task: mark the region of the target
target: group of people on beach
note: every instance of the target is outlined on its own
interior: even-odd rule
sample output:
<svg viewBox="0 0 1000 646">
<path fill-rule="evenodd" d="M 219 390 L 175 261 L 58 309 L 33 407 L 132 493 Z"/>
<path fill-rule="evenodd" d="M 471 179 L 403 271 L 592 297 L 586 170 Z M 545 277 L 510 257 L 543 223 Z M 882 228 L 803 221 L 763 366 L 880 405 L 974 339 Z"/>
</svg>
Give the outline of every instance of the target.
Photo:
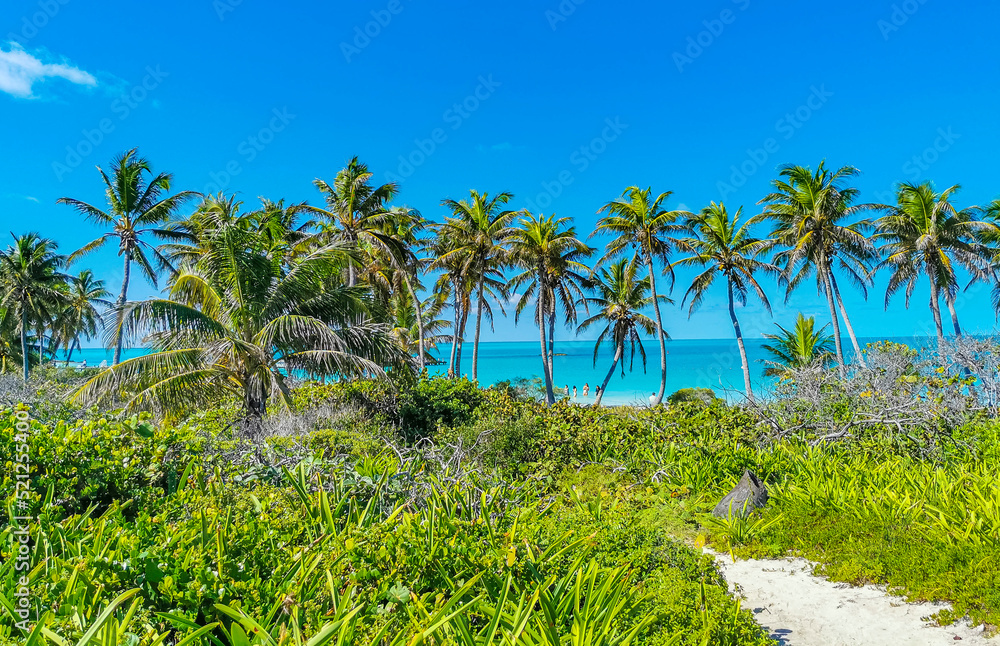
<svg viewBox="0 0 1000 646">
<path fill-rule="evenodd" d="M 572 392 L 569 385 L 566 385 L 564 389 L 565 395 L 570 396 L 570 394 L 574 400 L 578 397 L 578 391 L 576 385 L 572 386 Z M 589 397 L 590 389 L 589 383 L 585 383 L 582 392 L 582 397 Z M 601 390 L 600 386 L 596 386 L 594 395 L 595 397 L 599 396 Z"/>
</svg>

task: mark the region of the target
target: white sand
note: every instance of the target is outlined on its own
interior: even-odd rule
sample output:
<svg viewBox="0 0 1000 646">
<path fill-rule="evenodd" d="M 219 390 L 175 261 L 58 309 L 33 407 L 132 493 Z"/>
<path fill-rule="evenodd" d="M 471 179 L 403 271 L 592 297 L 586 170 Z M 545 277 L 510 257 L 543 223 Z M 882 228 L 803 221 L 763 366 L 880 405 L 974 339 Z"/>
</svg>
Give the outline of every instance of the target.
<svg viewBox="0 0 1000 646">
<path fill-rule="evenodd" d="M 899 597 L 888 596 L 884 589 L 873 586 L 854 587 L 811 575 L 814 564 L 804 559 L 750 560 L 733 562 L 729 555 L 713 553 L 720 568 L 732 588 L 742 595 L 744 608 L 752 611 L 760 624 L 783 646 L 928 646 L 960 643 L 973 645 L 1000 646 L 1000 638 L 984 638 L 983 628 L 972 628 L 963 623 L 940 627 L 922 619 L 946 607 L 942 604 L 912 604 Z"/>
</svg>

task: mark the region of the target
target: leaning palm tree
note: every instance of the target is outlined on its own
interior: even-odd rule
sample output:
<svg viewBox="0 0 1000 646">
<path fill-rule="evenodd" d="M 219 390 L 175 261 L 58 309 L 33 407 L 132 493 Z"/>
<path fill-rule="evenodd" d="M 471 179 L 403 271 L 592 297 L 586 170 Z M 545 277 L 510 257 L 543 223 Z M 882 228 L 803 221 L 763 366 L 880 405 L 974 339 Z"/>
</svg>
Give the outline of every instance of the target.
<svg viewBox="0 0 1000 646">
<path fill-rule="evenodd" d="M 621 259 L 596 272 L 591 283 L 595 295 L 586 299 L 587 305 L 597 312 L 583 321 L 577 331 L 584 332 L 597 323 L 605 325 L 595 344 L 594 361 L 596 367 L 599 349 L 606 340 L 614 346 L 614 356 L 611 367 L 596 397 L 595 406 L 599 406 L 616 368 L 621 364 L 621 375 L 625 375 L 624 353 L 626 344 L 630 345 L 629 371 L 634 367 L 635 354 L 638 349 L 645 370 L 646 356 L 642 343 L 641 333 L 654 334 L 659 329 L 655 322 L 641 312 L 653 304 L 652 285 L 649 278 L 638 278 L 638 259 Z M 666 296 L 659 296 L 658 300 L 670 302 Z"/>
<path fill-rule="evenodd" d="M 409 360 L 392 339 L 387 324 L 378 319 L 365 290 L 343 286 L 338 279 L 347 254 L 353 253 L 342 244 L 325 246 L 299 257 L 277 241 L 274 222 L 251 213 L 242 224 L 204 233 L 206 251 L 196 265 L 182 268 L 171 282 L 168 297 L 128 304 L 118 333 L 144 337 L 154 351 L 146 356 L 130 359 L 95 376 L 76 393 L 75 400 L 93 403 L 115 392 L 124 398 L 126 409 L 176 410 L 218 399 L 228 393 L 242 401 L 245 435 L 257 437 L 269 403 L 291 406 L 289 379 L 292 375 L 315 377 L 382 375 L 386 365 L 409 369 Z"/>
<path fill-rule="evenodd" d="M 29 334 L 35 329 L 39 352 L 38 359 L 42 359 L 45 326 L 53 321 L 56 313 L 62 306 L 66 298 L 64 289 L 66 276 L 62 271 L 66 261 L 64 256 L 58 255 L 56 243 L 32 233 L 14 237 L 14 243 L 4 251 L 0 251 L 0 308 L 6 311 L 5 317 L 11 316 L 18 321 L 17 329 L 20 336 L 23 381 L 28 381 L 31 358 L 29 347 Z"/>
<path fill-rule="evenodd" d="M 835 346 L 832 336 L 826 333 L 827 324 L 816 331 L 814 317 L 806 318 L 799 312 L 793 330 L 788 330 L 777 324 L 780 334 L 763 334 L 764 338 L 771 340 L 774 344 L 766 344 L 762 347 L 773 357 L 766 362 L 765 376 L 786 376 L 794 369 L 807 367 L 819 363 L 825 364 L 832 359 Z"/>
<path fill-rule="evenodd" d="M 97 307 L 108 309 L 114 306 L 110 299 L 112 295 L 105 287 L 104 281 L 96 279 L 91 270 L 84 270 L 78 275 L 69 277 L 67 285 L 67 301 L 59 313 L 54 325 L 56 336 L 67 352 L 66 363 L 70 363 L 74 349 L 81 349 L 81 338 L 90 339 L 97 335 L 101 315 Z"/>
<path fill-rule="evenodd" d="M 460 201 L 446 199 L 441 203 L 452 212 L 439 232 L 451 249 L 432 264 L 431 268 L 443 266 L 457 257 L 464 266 L 464 273 L 472 283 L 476 300 L 476 319 L 473 345 L 472 380 L 476 380 L 478 376 L 478 359 L 482 320 L 484 313 L 492 321 L 492 309 L 486 299 L 490 292 L 500 303 L 505 296 L 505 282 L 501 273 L 507 262 L 507 252 L 504 246 L 512 230 L 510 224 L 517 213 L 502 208 L 514 197 L 511 193 L 502 192 L 494 196 L 472 190 L 469 199 Z"/>
<path fill-rule="evenodd" d="M 648 274 L 656 323 L 656 334 L 660 345 L 661 375 L 659 390 L 654 401 L 654 405 L 662 402 L 666 386 L 666 334 L 664 330 L 657 291 L 655 262 L 660 261 L 669 278 L 672 288 L 674 278 L 669 262 L 669 255 L 673 247 L 672 235 L 684 229 L 679 221 L 692 215 L 684 211 L 666 211 L 665 204 L 673 192 L 665 192 L 653 198 L 651 188 L 643 189 L 633 186 L 626 189 L 620 197 L 602 207 L 597 213 L 608 213 L 599 220 L 592 236 L 607 233 L 616 236 L 608 243 L 602 263 L 631 248 L 645 264 Z"/>
<path fill-rule="evenodd" d="M 158 270 L 169 268 L 171 263 L 143 237 L 158 232 L 158 228 L 164 223 L 188 200 L 197 196 L 196 192 L 184 191 L 168 197 L 162 195 L 171 189 L 172 175 L 163 173 L 153 176 L 149 161 L 136 155 L 137 149 L 131 149 L 113 160 L 111 177 L 98 167 L 105 185 L 108 210 L 104 211 L 88 203 L 68 197 L 60 198 L 57 203 L 71 205 L 93 223 L 112 229 L 71 254 L 69 261 L 98 250 L 111 240 L 117 240 L 119 256 L 124 257 L 123 280 L 115 311 L 122 311 L 127 301 L 133 261 L 150 283 L 156 286 Z M 122 352 L 121 337 L 119 334 L 119 344 L 115 347 L 114 364 L 119 364 Z M 158 266 L 154 266 L 147 254 L 151 255 Z"/>
<path fill-rule="evenodd" d="M 376 186 L 371 185 L 373 173 L 354 156 L 345 168 L 338 172 L 332 184 L 321 179 L 314 180 L 314 184 L 325 197 L 326 208 L 306 207 L 320 218 L 316 223 L 320 228 L 323 245 L 341 239 L 353 248 L 363 242 L 376 248 L 398 250 L 399 242 L 384 234 L 383 228 L 390 211 L 388 205 L 398 193 L 398 187 L 394 182 Z M 358 271 L 357 267 L 358 261 L 352 260 L 347 264 L 348 277 L 347 286 L 352 287 L 356 284 Z"/>
<path fill-rule="evenodd" d="M 726 280 L 729 310 L 742 363 L 745 391 L 748 398 L 753 399 L 750 371 L 742 332 L 735 308 L 735 301 L 746 306 L 748 293 L 752 290 L 770 314 L 771 307 L 765 292 L 755 277 L 756 273 L 778 274 L 779 268 L 758 258 L 775 244 L 771 240 L 762 240 L 751 236 L 750 222 L 741 222 L 742 206 L 731 218 L 724 204 L 712 203 L 688 223 L 694 236 L 677 240 L 678 248 L 692 255 L 675 262 L 674 266 L 698 266 L 707 268 L 695 277 L 685 295 L 684 302 L 690 297 L 689 317 L 701 305 L 709 289 L 719 275 Z"/>
<path fill-rule="evenodd" d="M 842 316 L 855 352 L 854 359 L 863 365 L 864 359 L 845 306 L 841 297 L 834 270 L 839 268 L 866 296 L 869 279 L 868 265 L 875 257 L 874 246 L 859 230 L 861 223 L 846 224 L 847 219 L 874 206 L 854 204 L 859 194 L 858 189 L 844 185 L 844 180 L 857 176 L 860 172 L 850 165 L 830 172 L 822 161 L 814 172 L 804 166 L 788 165 L 781 168 L 780 178 L 771 182 L 774 190 L 758 203 L 765 205 L 764 212 L 753 221 L 768 220 L 774 225 L 771 236 L 784 250 L 775 255 L 775 263 L 783 266 L 782 279 L 787 287 L 786 297 L 815 271 L 819 293 L 825 295 L 832 320 L 837 360 L 842 373 L 845 365 L 838 312 Z"/>
<path fill-rule="evenodd" d="M 578 239 L 574 227 L 569 226 L 570 218 L 556 218 L 553 214 L 547 217 L 526 212 L 509 236 L 510 262 L 524 271 L 510 279 L 509 288 L 512 292 L 523 288 L 516 305 L 515 321 L 531 301 L 535 301 L 535 320 L 539 327 L 544 380 L 546 391 L 546 403 L 550 405 L 555 402 L 553 387 L 553 371 L 554 353 L 550 351 L 556 315 L 556 304 L 561 301 L 567 323 L 576 321 L 576 304 L 585 297 L 581 288 L 587 279 L 582 275 L 590 270 L 579 261 L 591 255 L 594 250 Z M 546 339 L 546 322 L 548 318 L 549 339 Z"/>
<path fill-rule="evenodd" d="M 886 214 L 874 222 L 873 239 L 885 243 L 882 249 L 886 257 L 875 269 L 887 268 L 891 272 L 885 298 L 886 308 L 895 293 L 905 286 L 906 306 L 921 274 L 927 277 L 930 288 L 930 305 L 939 347 L 943 347 L 944 335 L 940 305 L 942 293 L 951 314 L 955 334 L 961 337 L 961 330 L 954 304 L 958 283 L 956 263 L 966 269 L 974 280 L 989 280 L 993 274 L 990 264 L 992 253 L 979 239 L 984 236 L 995 238 L 1000 229 L 992 222 L 977 219 L 977 207 L 959 210 L 950 201 L 960 187 L 955 185 L 937 194 L 930 183 L 917 184 L 903 183 L 897 189 L 897 206 L 880 205 Z"/>
</svg>

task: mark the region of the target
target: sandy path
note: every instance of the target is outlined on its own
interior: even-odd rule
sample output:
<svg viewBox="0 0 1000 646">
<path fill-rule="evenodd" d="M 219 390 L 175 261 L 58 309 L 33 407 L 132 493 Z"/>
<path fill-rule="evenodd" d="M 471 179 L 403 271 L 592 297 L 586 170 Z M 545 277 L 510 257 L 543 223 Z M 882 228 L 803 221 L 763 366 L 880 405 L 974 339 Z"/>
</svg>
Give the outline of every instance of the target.
<svg viewBox="0 0 1000 646">
<path fill-rule="evenodd" d="M 1000 638 L 985 639 L 981 628 L 970 628 L 966 623 L 940 627 L 921 620 L 945 606 L 938 604 L 908 604 L 902 598 L 887 596 L 884 590 L 873 586 L 853 587 L 811 575 L 813 564 L 803 559 L 757 560 L 738 561 L 734 564 L 728 555 L 715 554 L 719 566 L 732 587 L 739 591 L 745 599 L 744 607 L 754 612 L 759 623 L 783 646 L 933 646 L 958 643 L 988 646 L 1000 646 Z"/>
</svg>

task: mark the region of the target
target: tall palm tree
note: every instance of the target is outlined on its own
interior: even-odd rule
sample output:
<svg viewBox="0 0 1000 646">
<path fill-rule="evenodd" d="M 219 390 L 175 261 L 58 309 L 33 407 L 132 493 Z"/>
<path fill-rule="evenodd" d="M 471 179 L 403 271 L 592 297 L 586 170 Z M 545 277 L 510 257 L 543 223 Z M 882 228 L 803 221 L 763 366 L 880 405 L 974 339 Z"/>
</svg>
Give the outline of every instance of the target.
<svg viewBox="0 0 1000 646">
<path fill-rule="evenodd" d="M 654 401 L 654 406 L 662 402 L 666 385 L 666 334 L 664 330 L 657 291 L 655 262 L 660 261 L 673 286 L 674 277 L 668 260 L 673 247 L 672 235 L 684 229 L 679 221 L 692 215 L 684 211 L 667 211 L 664 205 L 673 192 L 666 192 L 653 197 L 651 188 L 643 189 L 632 185 L 617 199 L 603 206 L 597 213 L 608 213 L 599 220 L 592 236 L 605 233 L 615 236 L 608 244 L 602 263 L 631 248 L 646 265 L 652 297 L 650 301 L 655 311 L 656 333 L 660 345 L 661 375 L 659 390 Z"/>
<path fill-rule="evenodd" d="M 615 350 L 613 361 L 595 401 L 595 407 L 599 406 L 616 368 L 620 363 L 623 378 L 625 373 L 624 356 L 626 343 L 630 345 L 629 371 L 633 369 L 636 350 L 638 349 L 645 370 L 646 356 L 642 343 L 641 333 L 652 334 L 658 329 L 656 323 L 641 311 L 653 305 L 652 282 L 647 278 L 638 278 L 638 260 L 623 258 L 596 272 L 591 283 L 595 295 L 586 299 L 587 305 L 596 311 L 579 325 L 578 332 L 584 332 L 597 323 L 605 325 L 595 344 L 594 357 L 595 367 L 601 344 L 610 340 Z M 658 296 L 658 301 L 671 302 L 666 296 Z"/>
<path fill-rule="evenodd" d="M 315 377 L 381 375 L 385 366 L 409 367 L 409 360 L 394 342 L 385 323 L 374 318 L 365 290 L 342 286 L 338 270 L 344 266 L 344 254 L 352 253 L 344 243 L 322 247 L 302 256 L 292 253 L 290 244 L 281 244 L 274 221 L 259 213 L 249 213 L 237 225 L 203 233 L 205 252 L 196 265 L 181 268 L 171 283 L 168 297 L 129 304 L 123 314 L 122 334 L 144 336 L 154 351 L 146 356 L 130 359 L 95 376 L 76 393 L 75 399 L 92 403 L 114 392 L 126 396 L 126 409 L 171 410 L 214 400 L 227 393 L 238 396 L 243 403 L 244 431 L 250 438 L 258 435 L 269 402 L 291 405 L 288 375 L 296 373 Z"/>
<path fill-rule="evenodd" d="M 907 306 L 920 274 L 927 276 L 930 288 L 930 302 L 939 348 L 943 346 L 944 336 L 940 304 L 942 294 L 950 311 L 955 334 L 961 337 L 961 330 L 954 304 L 959 279 L 956 273 L 956 263 L 966 269 L 975 281 L 990 279 L 993 273 L 990 267 L 991 251 L 978 240 L 982 236 L 995 236 L 1000 229 L 993 223 L 977 219 L 977 206 L 958 210 L 950 200 L 960 187 L 956 184 L 938 194 L 928 182 L 923 184 L 903 183 L 897 188 L 897 206 L 879 206 L 887 213 L 874 222 L 873 239 L 884 242 L 885 258 L 875 269 L 887 268 L 891 272 L 885 299 L 886 308 L 892 296 L 904 286 Z"/>
<path fill-rule="evenodd" d="M 149 234 L 158 232 L 158 228 L 164 223 L 188 200 L 199 195 L 191 191 L 183 191 L 171 196 L 163 197 L 171 187 L 172 175 L 167 173 L 153 175 L 150 161 L 137 155 L 137 149 L 132 149 L 113 159 L 110 178 L 99 166 L 99 171 L 106 188 L 107 212 L 88 203 L 68 197 L 60 198 L 57 203 L 71 205 L 91 222 L 112 229 L 71 254 L 69 261 L 98 250 L 111 240 L 117 240 L 119 256 L 123 258 L 123 280 L 121 290 L 114 309 L 119 312 L 126 305 L 133 261 L 139 267 L 141 274 L 156 287 L 158 270 L 169 268 L 170 263 L 156 248 L 143 238 Z M 122 351 L 122 336 L 118 335 L 119 341 L 114 353 L 114 365 L 119 364 Z M 158 267 L 154 267 L 147 253 L 156 261 Z"/>
<path fill-rule="evenodd" d="M 55 314 L 66 300 L 64 288 L 66 277 L 62 270 L 66 262 L 65 257 L 57 253 L 57 244 L 34 233 L 30 233 L 14 237 L 14 243 L 4 251 L 0 252 L 0 307 L 17 318 L 20 337 L 23 381 L 28 381 L 30 364 L 29 335 L 32 329 L 37 331 L 36 335 L 39 346 L 39 361 L 42 357 L 45 325 L 54 320 Z"/>
<path fill-rule="evenodd" d="M 363 242 L 378 248 L 398 249 L 399 242 L 384 234 L 383 227 L 390 212 L 389 204 L 398 193 L 398 186 L 394 183 L 372 186 L 373 172 L 355 156 L 345 168 L 338 172 L 332 184 L 320 179 L 314 180 L 314 184 L 325 197 L 326 208 L 307 207 L 321 218 L 317 223 L 323 233 L 323 244 L 342 239 L 353 247 Z M 348 275 L 348 287 L 355 286 L 357 279 L 356 261 L 350 260 L 347 265 Z"/>
<path fill-rule="evenodd" d="M 457 256 L 464 263 L 466 275 L 472 283 L 476 299 L 476 321 L 473 347 L 472 380 L 478 379 L 478 362 L 481 327 L 484 311 L 492 321 L 492 310 L 485 297 L 491 293 L 501 304 L 505 294 L 506 283 L 503 279 L 502 272 L 507 263 L 507 251 L 504 246 L 512 230 L 510 224 L 517 212 L 502 209 L 513 197 L 512 193 L 502 192 L 494 196 L 472 190 L 468 200 L 456 201 L 448 198 L 441 203 L 452 212 L 439 232 L 452 247 L 432 267 L 445 264 L 449 259 Z"/>
<path fill-rule="evenodd" d="M 707 268 L 695 277 L 685 295 L 683 303 L 690 297 L 689 317 L 699 307 L 717 277 L 722 276 L 727 284 L 729 310 L 742 363 L 745 391 L 748 398 L 753 399 L 749 365 L 741 328 L 735 309 L 735 302 L 746 305 L 749 291 L 753 291 L 770 314 L 771 306 L 764 290 L 755 277 L 755 273 L 778 274 L 779 268 L 758 258 L 775 244 L 771 240 L 762 240 L 751 236 L 750 222 L 741 222 L 742 206 L 731 218 L 724 204 L 712 203 L 688 223 L 694 236 L 677 240 L 677 247 L 691 255 L 675 262 L 675 266 L 695 265 Z"/>
<path fill-rule="evenodd" d="M 81 338 L 91 339 L 96 335 L 101 317 L 98 307 L 108 309 L 114 305 L 109 299 L 113 296 L 105 287 L 104 281 L 96 279 L 91 270 L 84 270 L 78 275 L 69 277 L 67 285 L 67 301 L 59 313 L 55 322 L 56 336 L 67 351 L 66 364 L 70 363 L 73 351 L 81 348 Z"/>
<path fill-rule="evenodd" d="M 566 322 L 575 322 L 577 317 L 576 304 L 584 298 L 581 287 L 587 280 L 582 273 L 590 271 L 580 260 L 592 255 L 594 250 L 577 238 L 575 227 L 569 226 L 570 218 L 556 218 L 553 214 L 547 217 L 526 212 L 508 238 L 511 262 L 525 271 L 511 278 L 509 289 L 513 291 L 523 288 L 516 305 L 515 320 L 531 301 L 535 300 L 535 317 L 539 330 L 547 404 L 554 404 L 553 379 L 554 352 L 550 352 L 557 304 L 561 302 Z M 546 339 L 546 320 L 549 324 L 549 339 Z"/>
<path fill-rule="evenodd" d="M 874 205 L 855 205 L 859 193 L 858 189 L 846 186 L 844 181 L 860 174 L 856 167 L 846 166 L 830 172 L 821 161 L 815 172 L 804 166 L 788 165 L 781 168 L 780 178 L 771 182 L 774 190 L 758 203 L 765 205 L 764 212 L 753 221 L 768 220 L 774 225 L 771 237 L 785 249 L 776 255 L 775 262 L 783 267 L 782 279 L 787 285 L 786 297 L 815 271 L 818 289 L 826 298 L 831 317 L 838 364 L 843 373 L 845 363 L 841 338 L 839 310 L 855 351 L 855 359 L 863 365 L 864 359 L 836 281 L 834 269 L 840 269 L 867 297 L 867 286 L 869 282 L 868 263 L 875 258 L 873 243 L 859 230 L 861 223 L 846 224 L 846 220 Z"/>
<path fill-rule="evenodd" d="M 441 235 L 443 225 L 438 224 L 432 226 L 435 234 L 427 246 L 434 259 L 429 267 L 440 271 L 433 291 L 444 300 L 451 299 L 452 317 L 452 341 L 449 356 L 448 378 L 457 378 L 461 371 L 461 351 L 468 308 L 467 295 L 471 290 L 466 288 L 469 282 L 465 271 L 466 263 L 460 255 L 455 254 L 445 257 L 453 247 L 450 241 Z"/>
<path fill-rule="evenodd" d="M 771 360 L 765 361 L 766 366 L 765 374 L 769 376 L 785 376 L 791 369 L 807 367 L 817 362 L 825 363 L 833 358 L 834 340 L 826 331 L 827 325 L 816 331 L 814 317 L 805 318 L 802 313 L 798 313 L 794 329 L 788 330 L 777 324 L 780 334 L 764 334 L 765 338 L 775 343 L 762 346 L 771 356 Z"/>
<path fill-rule="evenodd" d="M 418 210 L 401 207 L 389 209 L 382 227 L 382 234 L 393 243 L 370 248 L 369 253 L 370 260 L 364 273 L 368 283 L 381 294 L 387 303 L 396 294 L 407 295 L 416 320 L 418 368 L 422 372 L 426 365 L 426 345 L 423 338 L 425 327 L 423 322 L 422 303 L 417 292 L 424 287 L 420 282 L 420 273 L 429 261 L 418 256 L 416 252 L 424 246 L 419 236 L 429 225 Z"/>
</svg>

